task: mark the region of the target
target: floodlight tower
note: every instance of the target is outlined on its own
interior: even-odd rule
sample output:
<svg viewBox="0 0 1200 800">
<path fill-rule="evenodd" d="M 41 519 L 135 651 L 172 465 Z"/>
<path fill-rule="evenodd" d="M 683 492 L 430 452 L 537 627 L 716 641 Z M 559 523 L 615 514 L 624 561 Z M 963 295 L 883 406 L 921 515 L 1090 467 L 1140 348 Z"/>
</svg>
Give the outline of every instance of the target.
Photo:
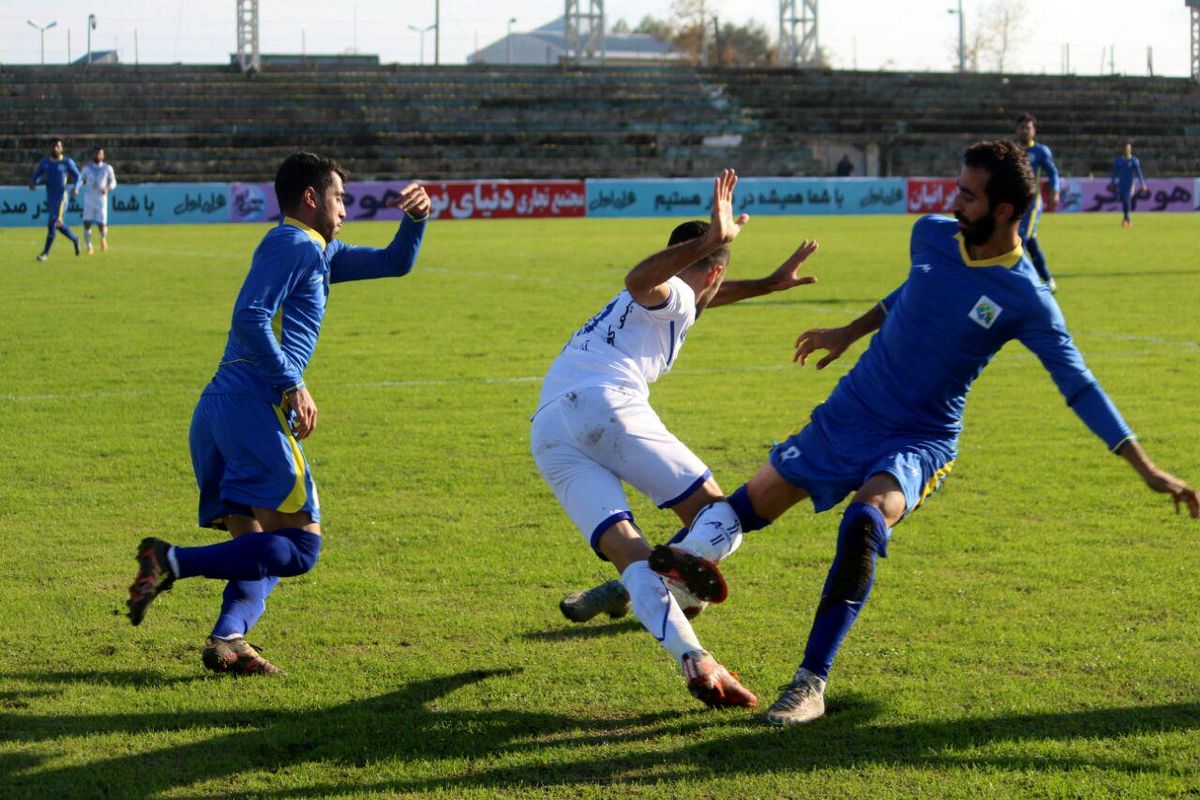
<svg viewBox="0 0 1200 800">
<path fill-rule="evenodd" d="M 1186 0 L 1185 4 L 1190 8 L 1191 16 L 1191 77 L 1200 83 L 1200 0 Z"/>
<path fill-rule="evenodd" d="M 577 64 L 597 56 L 603 64 L 605 53 L 605 16 L 603 0 L 565 0 L 564 17 L 568 60 Z"/>
<path fill-rule="evenodd" d="M 242 71 L 259 71 L 261 67 L 259 43 L 259 23 L 258 0 L 236 0 L 237 8 L 237 28 L 238 64 Z"/>
<path fill-rule="evenodd" d="M 818 64 L 818 0 L 779 0 L 779 28 L 778 61 L 781 66 L 812 67 Z"/>
</svg>

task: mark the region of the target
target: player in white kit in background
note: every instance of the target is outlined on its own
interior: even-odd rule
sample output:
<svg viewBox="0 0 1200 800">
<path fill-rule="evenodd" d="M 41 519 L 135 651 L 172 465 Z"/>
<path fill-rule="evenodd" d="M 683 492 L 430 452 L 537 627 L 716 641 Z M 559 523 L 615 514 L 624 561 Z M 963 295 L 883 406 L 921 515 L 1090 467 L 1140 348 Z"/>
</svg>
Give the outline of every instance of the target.
<svg viewBox="0 0 1200 800">
<path fill-rule="evenodd" d="M 570 338 L 548 371 L 532 421 L 531 448 L 538 469 L 594 552 L 617 568 L 621 583 L 610 582 L 642 623 L 682 667 L 690 692 L 709 706 L 754 706 L 758 699 L 702 647 L 674 593 L 719 603 L 726 595 L 725 583 L 714 563 L 738 547 L 742 534 L 735 514 L 726 519 L 705 515 L 714 528 L 703 553 L 670 546 L 650 547 L 635 524 L 622 484 L 624 480 L 652 499 L 661 508 L 671 508 L 687 526 L 702 509 L 725 498 L 708 468 L 665 427 L 648 402 L 649 386 L 674 365 L 689 329 L 704 309 L 814 282 L 816 278 L 795 276 L 798 268 L 818 247 L 806 241 L 773 274 L 760 280 L 723 281 L 730 254 L 728 245 L 739 234 L 749 216 L 732 217 L 732 204 L 736 175 L 728 168 L 715 180 L 711 224 L 697 221 L 677 226 L 666 249 L 643 260 L 626 275 L 626 288 Z"/>
<path fill-rule="evenodd" d="M 93 161 L 82 168 L 76 190 L 82 189 L 84 196 L 83 214 L 84 226 L 84 239 L 88 256 L 94 253 L 91 235 L 91 227 L 93 223 L 97 225 L 100 236 L 100 247 L 102 252 L 108 251 L 107 232 L 108 195 L 118 184 L 112 166 L 105 162 L 105 152 L 103 146 L 94 149 Z"/>
</svg>

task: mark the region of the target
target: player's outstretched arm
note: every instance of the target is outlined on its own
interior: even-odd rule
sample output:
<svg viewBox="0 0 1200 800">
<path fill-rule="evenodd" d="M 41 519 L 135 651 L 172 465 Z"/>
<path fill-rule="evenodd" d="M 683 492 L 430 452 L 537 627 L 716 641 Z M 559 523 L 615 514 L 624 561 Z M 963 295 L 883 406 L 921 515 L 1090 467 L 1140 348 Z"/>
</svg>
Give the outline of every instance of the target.
<svg viewBox="0 0 1200 800">
<path fill-rule="evenodd" d="M 1154 464 L 1136 440 L 1129 440 L 1121 446 L 1119 453 L 1138 473 L 1151 490 L 1171 495 L 1178 513 L 1182 505 L 1193 519 L 1200 518 L 1200 495 L 1183 480 L 1160 469 Z"/>
<path fill-rule="evenodd" d="M 762 279 L 730 281 L 723 282 L 715 297 L 708 304 L 709 308 L 741 301 L 750 298 L 790 289 L 797 286 L 817 283 L 817 278 L 811 275 L 799 276 L 799 269 L 811 255 L 817 251 L 819 244 L 815 241 L 806 240 L 770 275 Z"/>
<path fill-rule="evenodd" d="M 669 247 L 650 256 L 635 266 L 626 276 L 626 287 L 635 301 L 646 307 L 658 306 L 670 299 L 670 291 L 666 282 L 683 270 L 736 238 L 750 218 L 746 213 L 734 219 L 732 211 L 733 191 L 738 180 L 735 171 L 727 168 L 715 178 L 710 228 L 704 236 Z"/>
<path fill-rule="evenodd" d="M 332 243 L 329 258 L 331 283 L 390 277 L 400 277 L 409 273 L 416 263 L 426 225 L 432 209 L 432 203 L 424 187 L 414 182 L 400 190 L 398 197 L 385 200 L 386 207 L 401 209 L 405 215 L 391 243 L 385 248 L 349 246 L 339 241 Z"/>
<path fill-rule="evenodd" d="M 877 304 L 871 310 L 847 325 L 839 328 L 820 328 L 807 330 L 797 338 L 795 345 L 796 350 L 793 360 L 799 362 L 801 366 L 806 365 L 808 357 L 817 350 L 824 350 L 828 352 L 815 364 L 818 370 L 823 369 L 843 354 L 855 341 L 876 330 L 882 325 L 886 313 L 882 305 Z"/>
</svg>

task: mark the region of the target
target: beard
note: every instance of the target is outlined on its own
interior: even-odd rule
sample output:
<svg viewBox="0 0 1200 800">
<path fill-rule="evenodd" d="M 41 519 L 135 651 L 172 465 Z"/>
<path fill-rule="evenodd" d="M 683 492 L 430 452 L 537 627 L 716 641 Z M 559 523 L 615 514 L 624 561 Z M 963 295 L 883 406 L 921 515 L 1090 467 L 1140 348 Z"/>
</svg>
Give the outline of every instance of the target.
<svg viewBox="0 0 1200 800">
<path fill-rule="evenodd" d="M 956 212 L 955 217 L 960 223 L 964 242 L 969 245 L 978 246 L 987 242 L 993 234 L 996 228 L 996 222 L 990 211 L 983 214 L 977 219 L 972 220 L 961 214 Z"/>
</svg>

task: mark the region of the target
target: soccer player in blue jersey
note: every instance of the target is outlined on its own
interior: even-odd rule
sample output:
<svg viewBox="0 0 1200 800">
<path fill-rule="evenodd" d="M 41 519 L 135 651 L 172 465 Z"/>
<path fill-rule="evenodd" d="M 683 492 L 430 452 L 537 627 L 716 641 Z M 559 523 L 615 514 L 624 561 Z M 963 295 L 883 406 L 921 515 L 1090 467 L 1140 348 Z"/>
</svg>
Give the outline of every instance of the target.
<svg viewBox="0 0 1200 800">
<path fill-rule="evenodd" d="M 43 251 L 37 256 L 37 260 L 43 262 L 48 259 L 51 246 L 60 230 L 73 244 L 76 257 L 80 254 L 79 240 L 66 224 L 63 218 L 67 203 L 67 187 L 69 182 L 74 188 L 71 196 L 77 195 L 80 172 L 74 161 L 65 156 L 62 139 L 51 139 L 51 153 L 40 160 L 29 182 L 29 189 L 33 190 L 39 182 L 45 184 L 47 203 L 47 223 L 48 229 Z"/>
<path fill-rule="evenodd" d="M 1146 190 L 1145 178 L 1139 161 L 1132 151 L 1132 142 L 1126 141 L 1123 147 L 1123 154 L 1115 158 L 1110 183 L 1114 188 L 1122 204 L 1123 214 L 1122 227 L 1127 228 L 1131 227 L 1131 214 L 1134 191 L 1135 176 L 1139 192 Z"/>
<path fill-rule="evenodd" d="M 1073 411 L 1115 453 L 1125 459 L 1152 490 L 1168 494 L 1194 518 L 1200 517 L 1200 497 L 1187 483 L 1155 466 L 1082 359 L 1048 287 L 1039 280 L 1021 244 L 1018 227 L 1038 188 L 1023 149 L 1011 141 L 980 142 L 966 150 L 952 217 L 926 215 L 914 224 L 910 246 L 911 266 L 906 280 L 875 307 L 844 327 L 808 330 L 797 339 L 795 359 L 803 365 L 816 350 L 828 351 L 816 364 L 823 369 L 860 338 L 878 330 L 866 351 L 824 402 L 813 410 L 808 426 L 773 449 L 766 466 L 725 501 L 701 509 L 681 541 L 711 542 L 718 527 L 731 536 L 765 527 L 802 499 L 810 498 L 817 513 L 833 508 L 852 493 L 839 526 L 835 556 L 824 587 L 800 667 L 765 717 L 774 726 L 808 722 L 824 715 L 824 686 L 838 649 L 871 592 L 877 557 L 886 555 L 892 529 L 935 491 L 954 465 L 966 396 L 974 380 L 1005 343 L 1016 338 L 1037 355 Z M 728 553 L 711 553 L 718 560 Z"/>
<path fill-rule="evenodd" d="M 232 541 L 201 547 L 178 547 L 156 538 L 145 538 L 137 548 L 138 571 L 128 600 L 130 622 L 139 625 L 153 599 L 180 578 L 203 577 L 228 581 L 217 622 L 202 651 L 202 663 L 213 672 L 236 674 L 269 674 L 281 672 L 243 638 L 264 612 L 266 599 L 281 578 L 304 574 L 316 564 L 321 547 L 320 511 L 315 483 L 299 442 L 314 432 L 319 413 L 302 375 L 316 345 L 331 283 L 406 275 L 415 264 L 432 204 L 423 187 L 410 183 L 389 206 L 400 208 L 406 215 L 390 245 L 383 249 L 349 246 L 336 239 L 344 218 L 344 170 L 334 161 L 304 151 L 285 158 L 274 181 L 283 220 L 261 240 L 235 305 L 228 342 L 214 378 L 204 390 L 193 415 L 190 436 L 191 455 L 200 492 L 199 525 L 229 531 Z"/>
<path fill-rule="evenodd" d="M 1032 113 L 1026 113 L 1017 120 L 1016 132 L 1017 140 L 1024 150 L 1039 186 L 1033 203 L 1020 222 L 1019 232 L 1023 247 L 1042 281 L 1047 284 L 1052 292 L 1056 292 L 1056 283 L 1051 275 L 1037 237 L 1037 227 L 1043 211 L 1043 202 L 1040 187 L 1040 180 L 1043 174 L 1048 178 L 1051 198 L 1046 207 L 1049 211 L 1056 211 L 1060 197 L 1060 176 L 1050 148 L 1035 141 L 1037 120 Z"/>
</svg>

